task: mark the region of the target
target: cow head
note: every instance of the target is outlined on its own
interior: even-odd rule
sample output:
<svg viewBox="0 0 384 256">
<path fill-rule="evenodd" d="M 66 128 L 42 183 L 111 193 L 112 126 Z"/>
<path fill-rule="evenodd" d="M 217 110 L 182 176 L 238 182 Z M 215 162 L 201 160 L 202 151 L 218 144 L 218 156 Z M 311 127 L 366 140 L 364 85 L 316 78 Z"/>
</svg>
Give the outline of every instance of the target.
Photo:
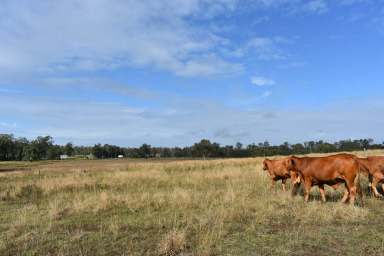
<svg viewBox="0 0 384 256">
<path fill-rule="evenodd" d="M 269 165 L 268 165 L 270 160 L 269 159 L 265 159 L 263 162 L 263 169 L 264 171 L 268 171 L 269 169 Z"/>
</svg>

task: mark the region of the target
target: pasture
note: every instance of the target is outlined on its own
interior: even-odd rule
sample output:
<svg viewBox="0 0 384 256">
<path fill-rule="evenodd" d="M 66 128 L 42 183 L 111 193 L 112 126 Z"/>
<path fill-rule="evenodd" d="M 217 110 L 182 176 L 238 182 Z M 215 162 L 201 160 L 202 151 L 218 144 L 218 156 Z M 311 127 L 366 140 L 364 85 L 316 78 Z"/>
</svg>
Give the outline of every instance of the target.
<svg viewBox="0 0 384 256">
<path fill-rule="evenodd" d="M 365 193 L 365 207 L 352 206 L 339 203 L 345 186 L 336 191 L 327 186 L 327 203 L 321 204 L 317 189 L 312 190 L 310 203 L 304 203 L 302 195 L 291 199 L 289 192 L 282 192 L 280 182 L 272 192 L 269 177 L 262 170 L 262 158 L 248 158 L 244 159 L 202 160 L 104 160 L 53 161 L 30 163 L 0 162 L 0 255 L 290 255 L 384 255 L 384 201 L 368 196 L 366 176 L 360 180 Z M 362 156 L 368 155 L 384 155 L 382 151 L 356 153 Z"/>
</svg>

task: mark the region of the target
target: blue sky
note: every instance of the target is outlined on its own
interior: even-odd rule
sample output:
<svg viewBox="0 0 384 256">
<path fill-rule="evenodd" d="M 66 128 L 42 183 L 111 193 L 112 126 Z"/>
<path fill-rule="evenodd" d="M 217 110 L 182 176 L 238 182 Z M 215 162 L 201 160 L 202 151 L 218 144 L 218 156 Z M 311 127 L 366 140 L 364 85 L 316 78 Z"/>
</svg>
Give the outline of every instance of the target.
<svg viewBox="0 0 384 256">
<path fill-rule="evenodd" d="M 296 142 L 321 139 L 332 141 L 341 139 L 372 138 L 379 142 L 383 141 L 384 114 L 384 1 L 380 0 L 150 0 L 74 0 L 58 1 L 2 0 L 0 4 L 0 132 L 33 138 L 39 135 L 52 135 L 57 143 L 72 141 L 76 144 L 91 145 L 98 142 L 129 146 L 135 146 L 145 143 L 161 146 L 190 145 L 204 137 L 223 144 L 250 143 L 267 140 L 273 143 Z"/>
</svg>

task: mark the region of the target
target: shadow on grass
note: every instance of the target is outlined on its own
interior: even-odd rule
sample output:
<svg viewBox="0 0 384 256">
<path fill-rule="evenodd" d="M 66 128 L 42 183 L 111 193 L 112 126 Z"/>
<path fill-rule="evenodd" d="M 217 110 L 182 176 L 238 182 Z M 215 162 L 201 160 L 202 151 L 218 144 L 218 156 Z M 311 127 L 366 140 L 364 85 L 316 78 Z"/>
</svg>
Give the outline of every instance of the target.
<svg viewBox="0 0 384 256">
<path fill-rule="evenodd" d="M 326 201 L 329 202 L 341 202 L 342 199 L 344 194 L 345 188 L 346 190 L 345 186 L 342 186 L 336 190 L 335 190 L 329 186 L 325 186 Z M 321 196 L 318 188 L 316 185 L 311 188 L 310 194 L 309 201 L 321 201 Z M 367 183 L 363 185 L 361 185 L 362 195 L 363 195 L 363 199 L 368 198 L 374 197 Z M 299 188 L 297 188 L 295 196 L 296 197 L 298 196 L 304 198 L 304 187 L 302 183 Z M 378 186 L 378 192 L 382 195 L 384 195 L 384 192 L 381 186 Z M 359 194 L 356 195 L 356 200 L 360 202 L 361 199 Z M 291 187 L 289 187 L 287 191 L 291 191 Z"/>
</svg>

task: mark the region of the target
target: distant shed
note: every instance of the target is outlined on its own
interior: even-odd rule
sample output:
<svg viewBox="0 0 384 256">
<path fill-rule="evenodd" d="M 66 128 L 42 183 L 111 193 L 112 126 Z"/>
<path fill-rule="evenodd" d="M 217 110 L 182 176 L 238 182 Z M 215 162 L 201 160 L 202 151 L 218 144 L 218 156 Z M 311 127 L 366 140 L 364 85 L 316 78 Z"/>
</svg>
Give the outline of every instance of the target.
<svg viewBox="0 0 384 256">
<path fill-rule="evenodd" d="M 65 160 L 69 158 L 69 156 L 65 154 L 61 155 L 60 156 L 60 160 Z"/>
</svg>

